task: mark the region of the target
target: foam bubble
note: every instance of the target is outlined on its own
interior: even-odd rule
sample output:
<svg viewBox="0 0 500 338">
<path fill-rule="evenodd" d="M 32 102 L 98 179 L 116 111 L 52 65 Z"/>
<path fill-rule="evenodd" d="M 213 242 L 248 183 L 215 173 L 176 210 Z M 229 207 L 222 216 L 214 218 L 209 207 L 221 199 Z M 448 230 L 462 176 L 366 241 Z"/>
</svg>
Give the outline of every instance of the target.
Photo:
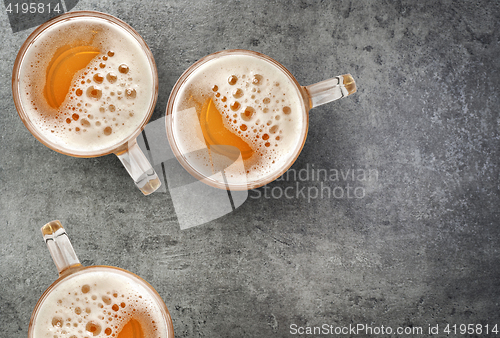
<svg viewBox="0 0 500 338">
<path fill-rule="evenodd" d="M 95 74 L 94 74 L 93 78 L 94 82 L 98 83 L 96 84 L 101 84 L 103 82 L 104 78 L 104 77 L 101 73 L 97 73 Z"/>
<path fill-rule="evenodd" d="M 238 79 L 237 76 L 233 75 L 231 75 L 230 77 L 229 75 L 228 82 L 231 85 L 235 85 Z"/>
<path fill-rule="evenodd" d="M 129 68 L 128 65 L 124 64 L 120 64 L 118 68 L 118 71 L 123 74 L 127 74 L 129 72 Z"/>
<path fill-rule="evenodd" d="M 238 101 L 234 101 L 234 102 L 230 104 L 230 106 L 231 110 L 236 111 L 238 111 L 240 109 L 241 105 Z"/>
<path fill-rule="evenodd" d="M 106 74 L 106 78 L 110 84 L 112 84 L 116 82 L 118 78 L 116 74 L 113 72 L 109 72 Z"/>
<path fill-rule="evenodd" d="M 252 120 L 256 113 L 255 109 L 253 107 L 249 106 L 247 107 L 246 107 L 242 114 L 241 112 L 241 117 L 243 120 L 248 122 Z"/>
<path fill-rule="evenodd" d="M 239 88 L 235 89 L 232 93 L 233 97 L 237 98 L 241 98 L 242 97 L 244 93 L 242 89 Z"/>
</svg>

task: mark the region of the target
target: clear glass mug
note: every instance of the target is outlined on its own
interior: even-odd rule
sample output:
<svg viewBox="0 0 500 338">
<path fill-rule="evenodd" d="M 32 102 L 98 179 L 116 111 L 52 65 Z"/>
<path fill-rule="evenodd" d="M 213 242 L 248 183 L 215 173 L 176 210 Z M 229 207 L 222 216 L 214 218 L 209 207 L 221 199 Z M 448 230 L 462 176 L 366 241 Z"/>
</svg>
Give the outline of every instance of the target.
<svg viewBox="0 0 500 338">
<path fill-rule="evenodd" d="M 293 164 L 303 147 L 307 136 L 309 109 L 356 93 L 356 85 L 351 75 L 342 75 L 308 86 L 301 86 L 285 67 L 273 59 L 260 53 L 246 50 L 225 50 L 204 57 L 188 68 L 177 81 L 170 95 L 166 111 L 166 131 L 171 148 L 181 165 L 194 177 L 213 187 L 230 190 L 247 190 L 260 187 L 280 177 Z"/>
<path fill-rule="evenodd" d="M 64 229 L 59 221 L 53 221 L 42 227 L 42 234 L 59 273 L 59 278 L 46 290 L 38 301 L 32 314 L 28 331 L 28 338 L 54 337 L 63 338 L 103 337 L 126 338 L 143 338 L 148 337 L 169 338 L 174 337 L 173 324 L 167 308 L 160 296 L 151 285 L 138 276 L 126 270 L 109 266 L 95 266 L 83 267 L 79 261 Z"/>
<path fill-rule="evenodd" d="M 19 115 L 26 127 L 41 143 L 58 152 L 75 157 L 96 157 L 114 153 L 118 156 L 139 189 L 146 195 L 155 191 L 161 184 L 150 163 L 137 144 L 136 139 L 152 115 L 158 97 L 158 79 L 156 66 L 151 52 L 146 43 L 134 29 L 119 19 L 107 14 L 91 11 L 74 11 L 56 17 L 39 26 L 27 39 L 22 46 L 14 63 L 12 82 L 13 98 Z M 126 41 L 124 50 L 108 50 L 98 51 L 99 43 L 114 40 Z M 86 83 L 82 82 L 81 88 L 74 89 L 76 75 L 81 73 L 85 69 Z M 119 57 L 127 57 L 126 68 L 115 64 Z M 87 73 L 92 62 L 96 63 L 93 79 Z M 44 124 L 44 119 L 65 115 L 49 121 L 52 125 Z M 84 99 L 91 105 L 71 102 Z M 78 140 L 76 136 L 79 132 L 86 137 Z M 144 83 L 141 88 L 136 91 L 139 82 Z M 129 106 L 122 110 L 124 101 Z M 65 111 L 59 115 L 61 106 Z M 131 60 L 130 70 L 127 63 Z"/>
</svg>

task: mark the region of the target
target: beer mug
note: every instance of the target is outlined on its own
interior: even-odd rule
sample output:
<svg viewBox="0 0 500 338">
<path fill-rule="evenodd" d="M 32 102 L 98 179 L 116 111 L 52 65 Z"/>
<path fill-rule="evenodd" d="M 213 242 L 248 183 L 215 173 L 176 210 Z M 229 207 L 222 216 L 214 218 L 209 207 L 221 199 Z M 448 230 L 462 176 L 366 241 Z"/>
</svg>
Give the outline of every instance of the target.
<svg viewBox="0 0 500 338">
<path fill-rule="evenodd" d="M 174 337 L 172 321 L 166 306 L 159 295 L 150 284 L 138 276 L 128 271 L 116 267 L 104 266 L 96 266 L 82 267 L 76 255 L 64 229 L 59 221 L 53 221 L 42 227 L 42 234 L 59 273 L 59 277 L 43 294 L 37 303 L 31 317 L 28 333 L 28 338 L 75 338 L 94 337 L 139 338 L 151 337 L 166 338 Z"/>
<path fill-rule="evenodd" d="M 110 15 L 91 11 L 76 11 L 64 14 L 50 20 L 37 28 L 22 45 L 14 64 L 12 80 L 13 98 L 19 115 L 28 130 L 42 143 L 57 152 L 76 157 L 95 157 L 113 153 L 117 155 L 141 191 L 146 195 L 155 191 L 161 183 L 149 162 L 136 143 L 136 139 L 152 115 L 158 95 L 157 69 L 151 52 L 145 42 L 135 30 L 124 22 Z"/>
<path fill-rule="evenodd" d="M 282 65 L 268 56 L 256 52 L 244 50 L 226 50 L 206 56 L 195 63 L 185 71 L 174 86 L 169 98 L 166 111 L 166 127 L 168 139 L 173 152 L 183 167 L 196 178 L 214 187 L 231 190 L 244 190 L 260 187 L 280 177 L 296 160 L 305 142 L 308 128 L 308 115 L 311 108 L 345 97 L 356 92 L 356 85 L 351 75 L 338 76 L 309 86 L 300 86 L 291 73 Z"/>
</svg>

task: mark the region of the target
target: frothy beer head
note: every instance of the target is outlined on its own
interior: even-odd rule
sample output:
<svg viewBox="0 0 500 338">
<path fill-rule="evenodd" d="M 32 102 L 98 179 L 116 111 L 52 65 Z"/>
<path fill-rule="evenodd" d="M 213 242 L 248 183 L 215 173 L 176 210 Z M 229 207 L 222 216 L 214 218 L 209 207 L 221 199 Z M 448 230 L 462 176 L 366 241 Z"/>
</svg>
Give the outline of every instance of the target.
<svg viewBox="0 0 500 338">
<path fill-rule="evenodd" d="M 159 303 L 149 288 L 144 282 L 133 275 L 117 269 L 100 267 L 98 268 L 88 268 L 67 277 L 55 285 L 46 296 L 42 298 L 36 311 L 36 319 L 30 328 L 32 338 L 77 338 L 90 337 L 117 338 L 163 338 L 168 337 L 168 330 L 167 325 L 171 325 L 170 319 L 163 305 Z"/>
<path fill-rule="evenodd" d="M 218 145 L 227 145 L 239 150 L 244 166 L 233 166 L 225 167 L 225 178 L 236 184 L 252 186 L 252 182 L 262 181 L 289 167 L 297 155 L 303 143 L 307 120 L 307 115 L 300 91 L 292 78 L 280 67 L 266 59 L 247 53 L 239 53 L 213 58 L 195 68 L 189 75 L 179 89 L 172 107 L 172 134 L 179 151 L 193 169 L 206 176 L 220 169 L 217 160 L 225 150 Z M 208 148 L 208 154 L 196 150 L 204 147 Z"/>
<path fill-rule="evenodd" d="M 109 20 L 94 14 L 72 17 L 68 20 L 57 21 L 33 34 L 38 34 L 21 49 L 14 71 L 14 94 L 20 114 L 27 125 L 41 141 L 61 152 L 79 156 L 94 156 L 110 152 L 133 137 L 149 118 L 156 99 L 156 70 L 148 49 L 140 37 L 127 25 L 117 19 Z"/>
</svg>

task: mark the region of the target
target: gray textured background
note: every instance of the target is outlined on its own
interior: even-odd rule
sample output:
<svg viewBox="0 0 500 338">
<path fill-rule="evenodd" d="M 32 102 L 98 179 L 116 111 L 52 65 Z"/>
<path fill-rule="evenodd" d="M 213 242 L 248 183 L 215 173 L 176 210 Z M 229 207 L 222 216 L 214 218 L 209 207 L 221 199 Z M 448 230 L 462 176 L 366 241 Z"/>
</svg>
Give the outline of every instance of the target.
<svg viewBox="0 0 500 338">
<path fill-rule="evenodd" d="M 379 326 L 418 326 L 477 323 L 500 325 L 499 257 L 500 153 L 500 7 L 497 1 L 321 1 L 80 1 L 74 9 L 94 9 L 114 15 L 131 24 L 145 39 L 154 53 L 160 77 L 160 96 L 152 120 L 163 118 L 170 90 L 181 73 L 201 56 L 224 49 L 241 48 L 262 52 L 282 62 L 304 86 L 343 73 L 352 73 L 359 87 L 355 96 L 311 110 L 308 140 L 293 169 L 315 168 L 378 170 L 378 180 L 306 182 L 277 181 L 269 185 L 275 192 L 300 182 L 302 187 L 341 186 L 348 184 L 365 189 L 365 198 L 258 198 L 255 191 L 240 208 L 210 223 L 180 231 L 169 192 L 143 197 L 115 156 L 87 159 L 72 158 L 47 149 L 30 134 L 17 115 L 11 95 L 11 70 L 17 51 L 33 28 L 13 33 L 5 11 L 0 16 L 2 42 L 0 66 L 0 337 L 26 337 L 30 313 L 44 289 L 56 278 L 56 271 L 38 229 L 53 218 L 63 221 L 83 265 L 109 264 L 133 271 L 153 284 L 170 309 L 177 337 L 291 337 L 289 325 L 317 326 L 325 323 L 340 326 L 363 323 Z"/>
</svg>

